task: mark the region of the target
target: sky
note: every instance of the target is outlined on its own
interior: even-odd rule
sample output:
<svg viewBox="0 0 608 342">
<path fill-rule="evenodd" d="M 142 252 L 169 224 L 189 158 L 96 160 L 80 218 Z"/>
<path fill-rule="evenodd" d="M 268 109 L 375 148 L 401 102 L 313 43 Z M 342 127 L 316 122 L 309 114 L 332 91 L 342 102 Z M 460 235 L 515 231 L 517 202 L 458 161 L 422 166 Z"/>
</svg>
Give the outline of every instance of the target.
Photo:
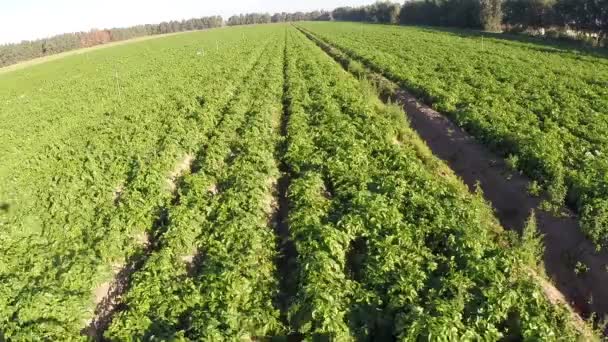
<svg viewBox="0 0 608 342">
<path fill-rule="evenodd" d="M 217 0 L 213 1 L 203 0 L 0 0 L 0 43 L 11 43 L 48 37 L 56 34 L 89 30 L 95 28 L 125 27 L 140 24 L 151 24 L 172 20 L 177 20 L 216 15 L 221 15 L 226 19 L 233 14 L 256 12 L 290 12 L 326 9 L 330 10 L 340 6 L 358 6 L 373 3 L 373 0 L 249 0 Z"/>
</svg>

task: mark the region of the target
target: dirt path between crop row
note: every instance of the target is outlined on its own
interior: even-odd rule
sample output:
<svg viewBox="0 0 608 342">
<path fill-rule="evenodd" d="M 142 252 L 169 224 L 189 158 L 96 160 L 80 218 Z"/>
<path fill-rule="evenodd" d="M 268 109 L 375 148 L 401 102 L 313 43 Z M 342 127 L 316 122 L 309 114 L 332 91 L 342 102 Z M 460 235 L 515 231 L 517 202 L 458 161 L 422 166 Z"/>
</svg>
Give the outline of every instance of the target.
<svg viewBox="0 0 608 342">
<path fill-rule="evenodd" d="M 128 291 L 133 275 L 141 269 L 151 254 L 157 251 L 159 239 L 166 229 L 169 223 L 168 213 L 169 207 L 163 207 L 158 209 L 155 221 L 151 230 L 155 235 L 151 236 L 146 233 L 142 233 L 135 238 L 140 246 L 140 250 L 136 253 L 123 265 L 114 265 L 113 270 L 114 276 L 112 280 L 104 283 L 94 290 L 96 308 L 94 312 L 94 317 L 88 322 L 86 328 L 81 332 L 86 336 L 93 340 L 100 341 L 104 340 L 103 334 L 110 324 L 116 312 L 121 310 L 122 300 L 122 296 Z M 168 189 L 172 194 L 173 198 L 172 203 L 178 199 L 179 194 L 177 190 L 181 178 L 190 171 L 195 157 L 189 153 L 183 156 L 170 173 L 166 179 L 166 185 Z"/>
<path fill-rule="evenodd" d="M 530 179 L 517 173 L 511 172 L 503 159 L 494 154 L 445 117 L 428 107 L 419 103 L 409 92 L 400 89 L 396 93 L 397 100 L 402 103 L 411 121 L 411 125 L 425 141 L 435 155 L 444 160 L 473 191 L 478 182 L 484 193 L 484 197 L 492 204 L 500 221 L 505 228 L 520 232 L 533 209 L 536 213 L 538 228 L 543 235 L 545 248 L 544 261 L 547 274 L 576 310 L 586 317 L 593 311 L 603 316 L 608 313 L 608 252 L 596 253 L 594 246 L 582 233 L 575 215 L 565 210 L 567 216 L 560 217 L 539 209 L 541 199 L 528 195 L 528 187 Z M 588 271 L 577 274 L 575 270 L 578 261 L 588 267 Z"/>
<path fill-rule="evenodd" d="M 276 235 L 278 254 L 275 261 L 277 274 L 279 281 L 279 290 L 275 298 L 275 306 L 279 309 L 282 323 L 289 327 L 288 313 L 291 302 L 295 296 L 298 267 L 298 256 L 295 244 L 290 233 L 289 222 L 289 207 L 288 190 L 291 184 L 292 172 L 285 158 L 288 148 L 287 134 L 290 117 L 288 91 L 287 36 L 286 32 L 283 54 L 283 83 L 282 108 L 278 130 L 281 138 L 276 147 L 275 156 L 281 176 L 276 183 L 275 194 L 277 204 L 272 219 L 272 225 Z M 286 336 L 288 341 L 300 341 L 298 335 L 293 334 Z"/>
<path fill-rule="evenodd" d="M 536 212 L 537 224 L 545 245 L 544 260 L 546 272 L 556 287 L 573 309 L 584 317 L 588 317 L 594 312 L 601 318 L 608 314 L 608 252 L 596 252 L 594 245 L 582 234 L 576 215 L 563 208 L 564 216 L 557 216 L 540 209 L 542 199 L 529 195 L 528 190 L 530 179 L 520 174 L 511 172 L 503 158 L 496 155 L 443 115 L 418 101 L 413 95 L 404 89 L 396 88 L 394 99 L 401 103 L 410 120 L 411 126 L 426 143 L 435 155 L 447 163 L 473 192 L 478 184 L 482 187 L 485 199 L 491 203 L 500 222 L 507 229 L 521 232 L 532 211 Z M 339 62 L 343 59 L 344 54 L 336 48 L 309 36 L 314 41 L 331 56 Z M 556 293 L 550 284 L 545 284 L 545 294 Z M 381 75 L 373 75 L 388 81 Z M 308 36 L 308 32 L 302 32 Z"/>
</svg>

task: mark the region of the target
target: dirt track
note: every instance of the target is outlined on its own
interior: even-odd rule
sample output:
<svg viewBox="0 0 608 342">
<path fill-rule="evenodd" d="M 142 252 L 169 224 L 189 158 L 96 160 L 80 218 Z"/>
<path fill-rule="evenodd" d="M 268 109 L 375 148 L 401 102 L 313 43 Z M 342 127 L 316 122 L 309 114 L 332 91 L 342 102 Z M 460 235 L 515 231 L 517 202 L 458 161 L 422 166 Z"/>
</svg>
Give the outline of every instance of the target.
<svg viewBox="0 0 608 342">
<path fill-rule="evenodd" d="M 584 316 L 588 316 L 593 311 L 603 316 L 608 313 L 608 252 L 596 253 L 594 246 L 585 238 L 580 229 L 577 218 L 571 212 L 564 210 L 567 215 L 561 218 L 539 209 L 541 199 L 529 195 L 527 190 L 530 179 L 517 173 L 511 172 L 502 158 L 498 157 L 441 114 L 420 103 L 407 91 L 397 90 L 397 99 L 403 104 L 411 121 L 411 125 L 425 141 L 435 155 L 444 160 L 465 183 L 473 190 L 478 181 L 486 199 L 492 204 L 501 223 L 507 229 L 521 231 L 532 210 L 536 212 L 539 230 L 544 236 L 545 251 L 544 260 L 547 274 L 576 310 Z M 577 275 L 574 268 L 578 260 L 590 268 L 586 273 Z"/>
</svg>

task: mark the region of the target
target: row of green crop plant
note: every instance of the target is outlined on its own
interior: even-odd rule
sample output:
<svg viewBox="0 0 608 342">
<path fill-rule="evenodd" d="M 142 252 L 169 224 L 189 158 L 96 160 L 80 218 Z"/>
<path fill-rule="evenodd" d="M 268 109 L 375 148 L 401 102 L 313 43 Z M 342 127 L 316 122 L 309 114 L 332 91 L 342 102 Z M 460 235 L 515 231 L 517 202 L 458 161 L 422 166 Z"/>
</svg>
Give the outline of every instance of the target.
<svg viewBox="0 0 608 342">
<path fill-rule="evenodd" d="M 116 313 L 105 337 L 111 340 L 172 339 L 211 340 L 223 341 L 283 334 L 283 327 L 273 301 L 277 295 L 278 284 L 275 272 L 276 243 L 274 233 L 270 224 L 272 213 L 276 210 L 273 189 L 279 174 L 274 155 L 279 139 L 279 123 L 281 114 L 282 78 L 284 34 L 281 28 L 267 34 L 271 42 L 259 59 L 258 64 L 246 75 L 243 86 L 238 89 L 234 98 L 221 114 L 221 120 L 195 161 L 193 172 L 185 177 L 180 186 L 179 202 L 169 208 L 168 227 L 160 241 L 159 250 L 152 254 L 141 270 L 134 274 L 131 287 L 122 300 L 125 309 Z"/>
<path fill-rule="evenodd" d="M 144 254 L 143 266 L 132 275 L 104 337 L 115 340 L 166 339 L 218 340 L 258 339 L 298 332 L 308 338 L 360 339 L 379 337 L 443 339 L 458 338 L 575 338 L 567 314 L 549 304 L 526 270 L 522 249 L 508 250 L 489 209 L 479 197 L 469 195 L 408 128 L 402 110 L 381 104 L 370 86 L 355 80 L 294 28 L 289 28 L 285 46 L 282 25 L 241 30 L 221 30 L 222 48 L 217 45 L 218 36 L 184 36 L 167 45 L 158 43 L 157 49 L 118 50 L 97 55 L 101 69 L 103 57 L 127 56 L 123 70 L 146 70 L 155 82 L 145 83 L 143 73 L 117 88 L 117 110 L 98 119 L 93 110 L 83 118 L 63 112 L 9 132 L 20 135 L 29 129 L 42 143 L 23 150 L 24 156 L 38 157 L 23 175 L 1 178 L 10 190 L 2 193 L 2 200 L 11 200 L 9 209 L 1 213 L 4 230 L 0 232 L 3 287 L 0 291 L 1 337 L 10 340 L 77 339 L 91 313 L 93 288 L 110 278 L 110 265 Z M 274 262 L 277 248 L 269 217 L 276 208 L 273 198 L 273 184 L 279 176 L 274 153 L 277 146 L 283 85 L 288 110 L 286 163 L 292 180 L 288 191 L 290 236 L 296 247 L 297 263 L 292 275 L 277 275 Z M 288 299 L 288 326 L 282 325 L 276 302 L 280 276 L 294 279 L 295 296 Z M 184 168 L 185 177 L 170 173 L 176 161 L 187 152 L 196 152 L 193 166 Z M 134 237 L 144 233 L 153 241 L 145 253 Z M 18 146 L 1 151 L 17 166 Z M 201 51 L 199 43 L 185 38 L 204 37 L 204 47 L 216 46 L 215 52 Z M 56 186 L 44 187 L 53 171 L 57 172 Z M 84 136 L 71 129 L 88 122 Z M 58 160 L 46 166 L 45 151 Z M 53 123 L 57 137 L 43 128 Z M 17 96 L 4 94 L 2 100 L 15 101 Z M 95 83 L 107 88 L 112 79 Z M 165 185 L 167 176 L 178 185 Z M 44 147 L 44 137 L 55 147 Z M 154 90 L 153 99 L 143 92 Z M 51 203 L 60 203 L 50 212 Z"/>
<path fill-rule="evenodd" d="M 247 32 L 239 30 L 190 34 L 100 51 L 1 75 L 0 101 L 8 103 L 0 109 L 2 121 L 1 147 L 0 200 L 7 209 L 0 211 L 0 277 L 3 281 L 0 297 L 0 330 L 4 338 L 17 340 L 43 337 L 62 340 L 76 337 L 94 314 L 94 289 L 111 279 L 113 267 L 125 266 L 125 261 L 141 253 L 149 239 L 156 239 L 159 227 L 156 223 L 174 197 L 172 168 L 189 160 L 183 156 L 198 151 L 221 118 L 223 109 L 239 92 L 242 84 L 269 42 L 269 29 L 258 29 Z M 187 171 L 188 164 L 177 167 Z M 205 54 L 198 54 L 201 49 L 208 49 Z"/>
<path fill-rule="evenodd" d="M 583 231 L 600 247 L 608 243 L 608 137 L 605 133 L 608 128 L 608 64 L 603 58 L 533 44 L 486 38 L 478 34 L 457 33 L 410 27 L 392 27 L 377 25 L 308 23 L 301 25 L 319 37 L 415 93 L 490 147 L 507 157 L 513 167 L 526 173 L 545 189 L 553 206 L 561 205 L 565 202 L 579 210 Z"/>
<path fill-rule="evenodd" d="M 290 299 L 288 312 L 289 322 L 295 331 L 309 337 L 330 337 L 340 341 L 350 337 L 347 319 L 349 302 L 354 290 L 354 284 L 345 274 L 346 256 L 350 242 L 355 238 L 355 234 L 350 227 L 342 227 L 329 220 L 334 211 L 331 186 L 327 182 L 326 164 L 331 157 L 326 150 L 320 149 L 316 141 L 319 134 L 319 123 L 328 115 L 322 98 L 331 99 L 333 94 L 324 87 L 319 87 L 319 82 L 311 82 L 311 75 L 318 75 L 321 71 L 311 58 L 307 47 L 293 29 L 289 31 L 286 55 L 286 84 L 288 104 L 287 149 L 285 160 L 288 166 L 291 180 L 288 192 L 289 208 L 288 227 L 297 252 L 297 268 L 291 271 L 297 274 L 289 276 L 295 280 L 294 297 Z M 342 80 L 332 79 L 337 83 Z"/>
<path fill-rule="evenodd" d="M 525 256 L 531 249 L 522 247 L 516 239 L 502 232 L 480 195 L 471 195 L 446 167 L 433 156 L 405 121 L 405 115 L 398 106 L 381 104 L 372 86 L 355 79 L 295 29 L 290 29 L 287 50 L 287 97 L 289 101 L 286 160 L 291 172 L 289 227 L 297 252 L 296 291 L 290 302 L 288 315 L 291 328 L 306 337 L 342 340 L 388 339 L 497 340 L 504 338 L 553 340 L 576 338 L 577 333 L 568 312 L 552 305 L 527 270 L 533 266 Z"/>
</svg>

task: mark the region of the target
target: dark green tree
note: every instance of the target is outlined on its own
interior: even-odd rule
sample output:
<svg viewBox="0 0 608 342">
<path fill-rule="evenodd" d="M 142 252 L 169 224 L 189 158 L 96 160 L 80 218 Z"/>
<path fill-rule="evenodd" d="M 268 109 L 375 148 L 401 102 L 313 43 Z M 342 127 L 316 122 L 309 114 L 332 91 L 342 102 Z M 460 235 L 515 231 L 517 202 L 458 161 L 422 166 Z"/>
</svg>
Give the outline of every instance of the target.
<svg viewBox="0 0 608 342">
<path fill-rule="evenodd" d="M 484 30 L 497 32 L 502 30 L 502 20 L 503 16 L 502 7 L 502 0 L 480 0 L 480 20 L 482 27 Z"/>
<path fill-rule="evenodd" d="M 551 26 L 556 23 L 555 12 L 554 8 L 555 0 L 506 0 L 504 4 L 504 19 L 505 23 L 515 26 L 538 28 Z"/>
</svg>

